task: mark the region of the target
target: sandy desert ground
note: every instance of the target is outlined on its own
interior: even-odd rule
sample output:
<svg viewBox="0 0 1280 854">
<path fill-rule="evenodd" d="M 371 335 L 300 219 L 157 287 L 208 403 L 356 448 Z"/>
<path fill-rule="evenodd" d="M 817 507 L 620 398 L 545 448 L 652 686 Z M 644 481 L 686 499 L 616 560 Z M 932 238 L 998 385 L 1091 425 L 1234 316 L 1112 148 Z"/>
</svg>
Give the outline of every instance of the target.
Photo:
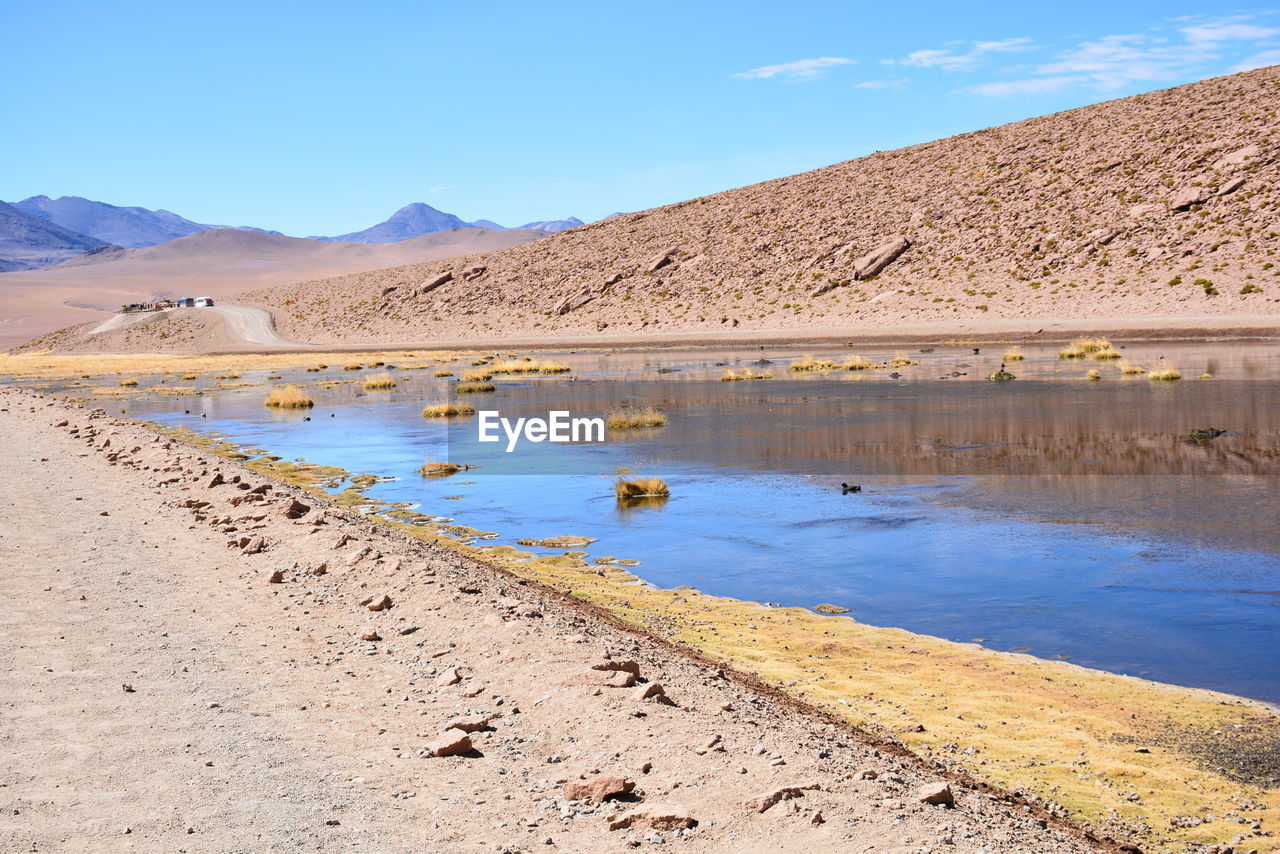
<svg viewBox="0 0 1280 854">
<path fill-rule="evenodd" d="M 976 790 L 890 745 L 874 742 L 744 678 L 616 625 L 590 610 L 465 558 L 403 539 L 232 464 L 91 410 L 8 389 L 0 393 L 2 524 L 0 546 L 12 604 L 0 623 L 4 766 L 0 778 L 0 848 L 10 851 L 165 850 L 214 851 L 610 851 L 669 842 L 691 851 L 1084 851 L 1111 848 L 1001 794 Z"/>
</svg>

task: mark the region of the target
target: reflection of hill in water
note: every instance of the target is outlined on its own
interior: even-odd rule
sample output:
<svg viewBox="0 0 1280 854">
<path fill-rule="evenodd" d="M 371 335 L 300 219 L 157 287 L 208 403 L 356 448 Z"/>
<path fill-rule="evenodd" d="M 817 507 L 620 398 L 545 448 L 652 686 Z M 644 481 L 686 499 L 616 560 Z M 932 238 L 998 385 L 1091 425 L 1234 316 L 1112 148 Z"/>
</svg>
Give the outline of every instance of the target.
<svg viewBox="0 0 1280 854">
<path fill-rule="evenodd" d="M 511 390 L 500 404 L 504 415 L 543 413 L 556 407 L 578 414 L 596 414 L 618 405 L 656 406 L 672 414 L 669 427 L 609 438 L 635 445 L 638 452 L 674 461 L 807 473 L 909 475 L 997 474 L 1058 475 L 1272 475 L 1280 471 L 1280 386 L 1272 382 L 1234 381 L 1092 385 L 1055 381 L 1010 384 L 925 382 L 769 381 L 751 385 L 663 380 L 650 382 L 582 383 Z M 1190 430 L 1207 426 L 1226 427 L 1230 432 L 1206 443 L 1189 440 Z"/>
</svg>

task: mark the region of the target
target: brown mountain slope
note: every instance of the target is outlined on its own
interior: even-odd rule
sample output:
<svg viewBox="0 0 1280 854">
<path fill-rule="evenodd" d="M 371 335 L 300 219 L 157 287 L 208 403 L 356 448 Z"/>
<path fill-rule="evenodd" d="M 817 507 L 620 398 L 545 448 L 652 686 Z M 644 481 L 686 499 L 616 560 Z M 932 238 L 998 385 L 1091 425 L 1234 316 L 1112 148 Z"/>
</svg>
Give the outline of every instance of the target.
<svg viewBox="0 0 1280 854">
<path fill-rule="evenodd" d="M 0 350 L 63 325 L 103 319 L 96 311 L 113 311 L 122 304 L 161 296 L 226 296 L 251 287 L 261 287 L 397 265 L 438 260 L 504 248 L 547 236 L 539 230 L 493 230 L 476 228 L 439 232 L 392 244 L 331 243 L 234 229 L 207 230 L 158 245 L 138 249 L 102 248 L 48 269 L 0 274 Z"/>
<path fill-rule="evenodd" d="M 675 205 L 613 218 L 505 251 L 251 292 L 242 299 L 272 309 L 282 332 L 300 340 L 347 343 L 468 336 L 571 335 L 802 329 L 1048 318 L 1280 315 L 1276 144 L 1280 139 L 1280 67 L 1271 67 L 1043 117 L 868 157 Z M 875 250 L 889 256 L 910 245 L 875 276 Z M 430 288 L 446 272 L 452 280 Z"/>
</svg>

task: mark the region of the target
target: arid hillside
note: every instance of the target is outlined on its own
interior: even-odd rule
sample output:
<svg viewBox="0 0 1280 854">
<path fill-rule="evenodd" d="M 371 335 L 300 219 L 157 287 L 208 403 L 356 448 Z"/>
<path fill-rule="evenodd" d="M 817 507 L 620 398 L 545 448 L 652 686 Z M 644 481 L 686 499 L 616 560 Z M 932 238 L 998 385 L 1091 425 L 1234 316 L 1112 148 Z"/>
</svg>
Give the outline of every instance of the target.
<svg viewBox="0 0 1280 854">
<path fill-rule="evenodd" d="M 374 245 L 361 243 L 326 242 L 234 229 L 209 229 L 153 246 L 131 249 L 114 246 L 100 247 L 50 268 L 0 274 L 0 349 L 22 343 L 36 335 L 75 324 L 99 324 L 122 304 L 165 296 L 211 296 L 218 299 L 251 287 L 262 287 L 402 264 L 433 261 L 509 247 L 546 236 L 544 231 L 467 228 L 434 233 L 395 243 Z"/>
<path fill-rule="evenodd" d="M 803 174 L 587 225 L 508 250 L 252 291 L 241 301 L 271 309 L 284 336 L 317 343 L 423 340 L 441 336 L 574 335 L 803 329 L 1043 318 L 1205 317 L 1280 315 L 1279 221 L 1276 146 L 1280 132 L 1280 67 L 1272 67 L 1101 104 L 853 160 Z"/>
</svg>

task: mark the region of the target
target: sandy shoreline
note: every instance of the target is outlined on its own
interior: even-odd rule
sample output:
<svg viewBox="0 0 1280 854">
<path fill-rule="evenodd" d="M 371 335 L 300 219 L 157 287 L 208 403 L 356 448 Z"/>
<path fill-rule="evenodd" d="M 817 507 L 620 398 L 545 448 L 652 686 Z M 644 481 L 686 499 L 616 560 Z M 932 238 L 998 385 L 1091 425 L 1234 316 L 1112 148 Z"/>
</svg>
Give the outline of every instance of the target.
<svg viewBox="0 0 1280 854">
<path fill-rule="evenodd" d="M 545 772 L 558 780 L 597 770 L 637 779 L 634 767 L 650 762 L 670 773 L 662 789 L 648 788 L 655 778 L 641 773 L 640 785 L 649 791 L 644 800 L 670 802 L 703 814 L 693 836 L 682 842 L 708 851 L 732 844 L 735 833 L 761 834 L 761 849 L 796 850 L 865 840 L 887 845 L 886 827 L 877 820 L 892 817 L 892 838 L 936 843 L 943 837 L 927 835 L 935 818 L 932 808 L 912 807 L 911 786 L 943 775 L 939 765 L 899 756 L 900 749 L 885 741 L 884 724 L 897 731 L 896 720 L 924 720 L 921 734 L 911 734 L 903 740 L 937 753 L 940 742 L 953 742 L 984 757 L 977 765 L 988 766 L 982 777 L 1002 779 L 1001 753 L 1005 748 L 999 739 L 1011 734 L 1020 757 L 1029 751 L 1048 758 L 1037 749 L 1057 739 L 1063 727 L 1113 715 L 1116 719 L 1130 718 L 1129 708 L 1147 719 L 1149 707 L 1166 706 L 1171 717 L 1163 727 L 1188 714 L 1208 721 L 1211 714 L 1224 715 L 1220 720 L 1252 719 L 1259 704 L 1236 705 L 1222 695 L 1148 683 L 883 629 L 864 627 L 842 619 L 845 629 L 831 637 L 835 623 L 797 609 L 761 609 L 755 604 L 706 597 L 696 591 L 650 590 L 621 579 L 581 572 L 571 562 L 504 563 L 500 554 L 480 561 L 460 554 L 458 549 L 422 544 L 351 514 L 326 515 L 314 496 L 265 479 L 225 459 L 158 437 L 153 432 L 73 404 L 54 403 L 14 390 L 5 390 L 1 416 L 7 433 L 20 439 L 5 453 L 6 482 L 21 483 L 32 479 L 32 471 L 20 471 L 23 453 L 58 461 L 58 467 L 84 475 L 74 487 L 49 485 L 40 518 L 57 519 L 70 487 L 78 496 L 91 483 L 121 509 L 113 509 L 111 526 L 126 537 L 168 525 L 179 539 L 208 540 L 208 550 L 195 548 L 198 543 L 167 547 L 173 569 L 165 570 L 165 585 L 177 585 L 191 597 L 187 611 L 202 615 L 208 601 L 202 597 L 216 589 L 225 619 L 233 621 L 228 635 L 285 649 L 306 638 L 312 659 L 300 671 L 296 652 L 266 668 L 272 692 L 284 688 L 302 707 L 326 691 L 323 681 L 299 688 L 290 680 L 319 664 L 319 654 L 339 654 L 323 664 L 324 676 L 337 677 L 332 669 L 348 654 L 357 661 L 395 663 L 392 671 L 356 671 L 356 676 L 376 681 L 373 691 L 350 699 L 346 719 L 363 732 L 352 743 L 333 747 L 327 758 L 339 763 L 376 755 L 387 743 L 368 731 L 367 708 L 377 708 L 380 715 L 388 691 L 409 699 L 395 705 L 429 717 L 391 727 L 379 720 L 377 729 L 404 734 L 393 745 L 403 752 L 403 741 L 418 745 L 437 732 L 450 715 L 498 708 L 480 698 L 501 695 L 506 703 L 516 703 L 523 717 L 501 723 L 492 737 L 508 749 L 533 736 L 523 716 L 536 704 L 543 726 L 541 748 L 563 754 L 574 746 L 559 740 L 567 721 L 576 738 L 597 743 L 575 761 L 584 766 Z M 927 670 L 900 671 L 913 689 L 905 691 L 864 670 L 863 684 L 854 689 L 874 696 L 874 734 L 851 728 L 846 723 L 853 708 L 832 703 L 823 685 L 810 682 L 797 706 L 794 690 L 782 695 L 752 678 L 721 680 L 714 673 L 724 662 L 764 674 L 770 686 L 794 684 L 794 676 L 804 676 L 806 657 L 791 662 L 774 658 L 784 642 L 807 650 L 815 642 L 836 649 L 852 643 L 879 650 L 888 671 L 919 665 Z M 974 700 L 980 706 L 983 681 L 953 683 L 952 712 L 920 717 L 926 710 L 912 694 L 935 689 L 921 679 L 929 668 L 944 668 L 954 658 L 962 674 L 977 667 L 976 675 L 989 670 L 1004 691 L 1018 697 L 1022 678 L 1044 686 L 1044 678 L 1060 683 L 1054 692 L 1036 695 L 1034 702 L 1051 711 L 1057 702 L 1069 703 L 1029 729 L 1030 717 L 991 741 L 985 726 L 969 741 L 970 724 L 953 725 L 957 720 L 974 719 L 960 700 Z M 1168 769 L 1130 767 L 1132 747 L 1112 748 L 1112 756 L 1096 754 L 1099 742 L 1064 739 L 1067 754 L 1076 749 L 1122 779 L 1149 776 L 1153 785 L 1168 774 L 1192 787 L 1185 792 L 1192 802 L 1210 803 L 1219 814 L 1231 814 L 1241 784 L 1192 769 L 1164 748 L 1131 761 L 1172 763 Z M 625 655 L 637 661 L 643 676 L 661 683 L 682 709 L 677 717 L 667 707 L 630 699 L 633 689 L 602 688 L 600 697 L 580 679 L 603 645 L 617 658 Z M 756 817 L 744 820 L 741 805 L 753 788 L 793 784 L 802 778 L 822 781 L 822 794 L 807 792 L 787 823 L 763 824 Z M 431 664 L 414 640 L 422 640 L 427 648 L 452 642 L 479 653 L 462 662 L 447 655 L 441 663 L 461 667 L 463 697 L 434 687 L 435 673 L 422 674 L 422 666 Z M 620 837 L 575 816 L 548 833 L 558 840 L 572 830 L 573 850 L 612 850 Z M 267 486 L 268 499 L 254 502 L 254 511 L 218 503 L 242 498 L 243 492 L 225 484 L 212 490 L 201 486 L 216 468 L 229 478 L 237 474 L 256 487 Z M 895 789 L 874 788 L 867 781 L 847 780 L 878 763 L 894 762 L 895 774 L 907 782 Z M 68 572 L 83 572 L 66 547 L 77 538 L 55 525 L 41 544 L 45 551 L 66 552 L 63 568 Z M 312 508 L 299 524 L 256 510 L 275 506 L 286 495 L 297 496 Z M 489 804 L 497 792 L 515 799 L 534 793 L 507 786 L 510 780 L 472 777 L 478 796 Z M 1060 839 L 1029 838 L 1027 825 L 1010 832 L 1009 841 L 1035 850 L 1078 850 Z M 1022 771 L 1022 791 L 1053 793 L 1068 778 L 1045 773 Z M 718 625 L 706 619 L 718 611 L 721 626 L 712 632 L 722 640 L 717 644 L 702 643 L 678 629 L 681 624 Z M 627 624 L 646 625 L 647 617 L 664 613 L 675 629 L 658 633 L 682 642 L 672 646 Z M 1177 832 L 1168 839 L 1219 841 L 1230 827 L 1222 823 Z M 227 537 L 262 536 L 269 548 L 263 553 L 241 556 L 238 550 L 227 551 Z M 355 603 L 380 591 L 388 591 L 397 604 L 388 613 L 368 614 Z M 10 642 L 31 650 L 23 643 L 41 617 L 26 613 L 4 628 L 16 634 Z M 390 764 L 417 772 L 414 762 L 450 762 L 449 774 L 475 768 L 475 763 L 457 759 L 407 760 Z M 456 837 L 430 836 L 439 850 L 492 850 L 462 846 Z M 662 732 L 641 730 L 620 735 L 619 720 L 666 726 Z M 532 671 L 528 667 L 491 673 L 494 658 L 513 666 L 517 660 L 538 660 Z M 496 818 L 477 804 L 482 819 L 471 816 L 461 821 L 468 834 L 473 820 L 493 828 Z M 954 787 L 959 791 L 972 761 L 951 764 Z M 945 825 L 958 828 L 957 817 L 977 795 L 959 795 L 962 810 L 946 813 Z M 121 497 L 125 492 L 138 496 L 132 520 L 124 519 Z M 406 639 L 388 630 L 405 620 L 421 627 Z M 716 748 L 702 749 L 713 734 L 735 747 L 725 756 Z M 223 649 L 227 637 L 203 637 L 194 648 Z M 360 644 L 359 637 L 372 626 L 387 640 Z M 27 519 L 5 520 L 12 531 L 40 527 Z M 213 501 L 211 508 L 175 509 L 185 501 Z M 490 693 L 465 697 L 465 688 L 483 682 Z M 482 595 L 459 592 L 470 581 L 481 579 Z M 737 624 L 747 620 L 755 624 L 745 640 L 737 637 Z M 230 532 L 204 531 L 210 521 L 242 529 Z M 270 585 L 267 576 L 277 568 L 283 571 L 285 584 Z M 328 564 L 329 573 L 313 577 L 307 573 L 320 561 Z M 511 840 L 531 840 L 525 827 L 513 828 Z M 1068 698 L 1096 695 L 1076 710 Z M 165 699 L 166 704 L 180 703 L 185 695 L 180 689 Z M 963 833 L 953 834 L 957 847 L 949 850 L 967 850 Z M 539 798 L 550 795 L 553 786 L 543 777 Z M 824 825 L 811 825 L 812 810 L 822 811 Z M 760 816 L 774 822 L 785 804 Z M 1022 717 L 1030 712 L 1000 709 L 996 714 Z M 524 604 L 543 615 L 518 617 Z M 433 704 L 432 709 L 412 710 L 412 700 Z M 353 538 L 337 550 L 329 547 L 344 535 Z M 573 590 L 575 599 L 557 596 L 551 590 Z M 979 824 L 990 824 L 993 816 L 973 814 Z M 766 741 L 764 758 L 756 756 L 756 743 Z M 901 821 L 918 823 L 916 831 L 903 831 Z M 970 838 L 978 849 L 987 830 Z M 843 709 L 838 718 L 815 711 Z M 74 441 L 61 435 L 80 426 Z M 769 760 L 761 770 L 750 756 Z M 660 750 L 639 750 L 644 745 L 663 744 Z M 1118 804 L 1124 802 L 1124 790 L 1113 792 Z M 832 750 L 832 756 L 818 759 L 818 750 Z M 5 739 L 22 739 L 16 731 L 6 732 Z M 378 556 L 362 554 L 366 542 Z M 4 503 L 14 508 L 22 503 L 14 497 Z M 53 430 L 50 426 L 66 419 L 70 424 Z M 429 701 L 417 696 L 426 684 Z M 115 570 L 100 582 L 114 583 Z M 536 585 L 508 573 L 523 573 Z M 614 762 L 602 761 L 609 753 L 618 754 Z M 28 746 L 38 756 L 47 748 Z M 421 770 L 438 776 L 434 765 Z M 1169 831 L 1159 829 L 1148 843 Z M 415 792 L 427 784 L 415 779 Z M 1078 798 L 1063 788 L 1060 796 Z M 352 775 L 368 778 L 368 769 Z M 707 755 L 723 760 L 705 763 Z"/>
<path fill-rule="evenodd" d="M 400 350 L 501 350 L 630 349 L 805 346 L 840 347 L 847 345 L 910 345 L 955 342 L 1008 342 L 1024 344 L 1064 341 L 1083 335 L 1107 334 L 1135 341 L 1174 341 L 1242 339 L 1269 340 L 1280 338 L 1280 315 L 1196 316 L 1128 316 L 1085 318 L 999 319 L 808 328 L 707 330 L 645 333 L 599 333 L 592 335 L 542 335 L 442 337 L 426 340 L 333 341 L 316 343 L 294 342 L 281 335 L 280 345 L 268 346 L 239 337 L 235 326 L 220 316 L 180 313 L 168 317 L 162 314 L 131 326 L 128 333 L 91 336 L 86 333 L 101 324 L 94 323 L 34 340 L 33 346 L 10 350 L 11 355 L 53 348 L 53 352 L 97 353 L 239 355 L 254 353 L 358 353 Z M 175 334 L 166 323 L 182 322 L 184 335 Z"/>
<path fill-rule="evenodd" d="M 7 389 L 0 395 L 5 493 L 2 550 L 16 607 L 0 626 L 11 660 L 1 676 L 6 720 L 0 846 L 51 850 L 170 847 L 347 850 L 357 839 L 382 851 L 625 850 L 658 834 L 691 850 L 831 850 L 853 844 L 913 852 L 947 843 L 948 850 L 975 851 L 1009 845 L 1043 851 L 1093 851 L 1076 831 L 1036 810 L 1009 812 L 1006 799 L 951 782 L 958 806 L 950 810 L 920 803 L 916 790 L 948 776 L 938 766 L 889 750 L 750 681 L 737 678 L 575 604 L 453 552 L 409 540 L 230 463 L 95 411 Z M 637 784 L 631 797 L 599 806 L 566 801 L 564 782 L 613 774 Z M 424 758 L 447 722 L 467 723 L 475 753 Z M 601 685 L 614 671 L 592 670 L 633 661 L 645 681 L 630 689 Z M 743 804 L 787 786 L 782 802 L 761 814 Z M 639 697 L 657 683 L 673 705 Z M 385 595 L 393 605 L 375 613 L 360 603 Z M 296 500 L 307 506 L 297 520 L 278 512 Z M 608 830 L 618 820 L 635 822 L 630 829 Z"/>
</svg>

